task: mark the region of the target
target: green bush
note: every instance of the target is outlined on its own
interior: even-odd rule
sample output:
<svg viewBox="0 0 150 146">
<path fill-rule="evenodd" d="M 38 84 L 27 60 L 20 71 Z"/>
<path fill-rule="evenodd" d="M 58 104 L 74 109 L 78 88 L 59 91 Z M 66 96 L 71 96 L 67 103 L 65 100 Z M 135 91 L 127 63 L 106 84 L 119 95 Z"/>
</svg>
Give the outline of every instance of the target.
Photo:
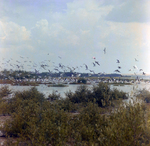
<svg viewBox="0 0 150 146">
<path fill-rule="evenodd" d="M 10 100 L 12 101 L 8 104 L 9 106 L 9 111 L 12 117 L 12 120 L 7 121 L 4 128 L 3 129 L 5 132 L 7 136 L 20 137 L 22 141 L 27 141 L 29 146 L 30 145 L 47 145 L 51 143 L 51 144 L 58 145 L 63 145 L 64 142 L 65 144 L 65 140 L 67 137 L 67 119 L 68 115 L 62 110 L 60 108 L 58 104 L 52 104 L 45 99 L 43 94 L 39 93 L 36 88 L 32 88 L 28 91 L 18 92 L 16 92 L 15 97 Z"/>
<path fill-rule="evenodd" d="M 140 91 L 136 92 L 135 96 L 138 98 L 142 99 L 143 100 L 147 103 L 150 103 L 150 92 L 148 90 L 144 89 L 141 89 L 143 90 L 138 90 Z"/>
<path fill-rule="evenodd" d="M 75 103 L 88 102 L 89 100 L 90 94 L 91 96 L 91 91 L 87 89 L 87 87 L 83 85 L 82 85 L 80 86 L 79 86 L 75 92 L 76 93 L 72 93 L 71 91 L 65 93 L 66 97 L 70 99 L 71 102 Z"/>
<path fill-rule="evenodd" d="M 4 87 L 3 85 L 0 89 L 0 98 L 2 98 L 12 93 L 12 92 L 6 84 Z"/>
<path fill-rule="evenodd" d="M 73 117 L 74 118 L 70 121 L 70 125 L 71 131 L 69 135 L 75 141 L 73 141 L 75 145 L 90 145 L 111 146 L 109 145 L 117 146 L 119 145 L 124 146 L 128 146 L 133 145 L 137 146 L 149 144 L 149 137 L 150 139 L 149 131 L 147 131 L 145 114 L 146 114 L 144 106 L 138 103 L 122 105 L 117 109 L 108 114 L 105 114 L 101 115 L 101 109 L 95 104 L 90 102 L 84 110 L 78 115 Z"/>
<path fill-rule="evenodd" d="M 115 100 L 122 99 L 127 99 L 128 97 L 126 93 L 122 91 L 120 91 L 116 89 L 111 90 L 109 85 L 105 83 L 99 83 L 98 85 L 94 86 L 93 87 L 91 90 L 87 89 L 87 87 L 82 85 L 78 87 L 76 91 L 74 92 L 76 93 L 73 93 L 70 91 L 66 93 L 66 97 L 70 99 L 69 100 L 73 103 L 84 103 L 85 106 L 89 101 L 94 102 L 95 102 L 99 105 L 97 106 L 103 107 L 107 107 L 113 105 L 113 101 Z"/>
<path fill-rule="evenodd" d="M 53 104 L 58 104 L 61 110 L 62 108 L 64 111 L 71 112 L 77 112 L 75 111 L 79 110 L 79 104 L 76 104 L 70 101 L 69 98 L 64 98 L 66 99 L 60 98 L 62 99 Z"/>
<path fill-rule="evenodd" d="M 9 106 L 8 103 L 9 105 L 9 100 L 11 99 L 7 98 L 8 95 L 13 93 L 6 84 L 4 87 L 3 85 L 0 89 L 0 114 L 3 114 L 4 115 L 9 113 Z"/>
<path fill-rule="evenodd" d="M 149 133 L 147 133 L 146 121 L 146 117 L 145 107 L 139 103 L 130 104 L 132 103 L 130 103 L 125 106 L 126 105 L 123 105 L 115 111 L 113 113 L 112 112 L 108 118 L 108 125 L 105 130 L 104 132 L 105 138 L 104 143 L 105 141 L 106 145 L 112 145 L 116 146 L 121 145 L 133 145 L 138 146 L 142 145 L 142 143 L 148 144 L 149 142 Z"/>
<path fill-rule="evenodd" d="M 109 110 L 106 114 L 102 114 L 103 108 L 109 105 L 111 100 L 115 98 L 115 100 L 120 97 L 122 93 L 115 90 L 112 91 L 107 84 L 99 84 L 98 86 L 94 86 L 90 91 L 84 86 L 79 87 L 75 93 L 69 92 L 67 94 L 68 98 L 64 99 L 56 100 L 53 102 L 49 102 L 45 99 L 44 95 L 38 92 L 36 88 L 31 88 L 30 90 L 21 92 L 16 92 L 15 97 L 10 100 L 7 105 L 12 118 L 6 122 L 3 128 L 0 128 L 0 130 L 4 131 L 7 136 L 19 137 L 19 140 L 26 143 L 26 145 L 39 146 L 43 146 L 54 145 L 58 146 L 73 145 L 83 145 L 108 146 L 112 145 L 113 146 L 133 146 L 137 146 L 148 145 L 150 137 L 149 132 L 146 121 L 147 120 L 146 116 L 147 112 L 145 106 L 141 103 L 134 102 L 127 104 L 123 104 L 117 108 L 116 107 L 110 112 Z M 82 111 L 80 108 L 80 113 L 68 113 L 77 109 L 79 104 L 82 104 Z M 101 99 L 106 103 L 104 107 L 103 103 L 101 109 Z M 111 97 L 112 94 L 115 97 Z M 112 93 L 115 92 L 116 94 Z"/>
<path fill-rule="evenodd" d="M 58 100 L 62 98 L 61 97 L 59 93 L 58 95 L 54 90 L 52 93 L 53 94 L 49 94 L 47 100 L 52 101 Z"/>
</svg>

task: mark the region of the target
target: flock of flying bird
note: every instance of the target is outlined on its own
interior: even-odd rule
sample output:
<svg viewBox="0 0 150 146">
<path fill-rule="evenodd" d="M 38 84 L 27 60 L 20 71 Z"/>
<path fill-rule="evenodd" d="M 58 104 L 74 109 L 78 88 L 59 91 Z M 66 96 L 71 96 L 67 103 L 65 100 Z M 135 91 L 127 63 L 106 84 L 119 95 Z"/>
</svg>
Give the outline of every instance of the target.
<svg viewBox="0 0 150 146">
<path fill-rule="evenodd" d="M 95 74 L 94 70 L 89 69 L 88 65 L 84 63 L 84 64 L 80 66 L 72 67 L 68 65 L 67 66 L 62 64 L 63 63 L 58 63 L 60 64 L 56 65 L 55 62 L 51 62 L 51 60 L 45 60 L 38 63 L 28 59 L 30 58 L 28 57 L 26 57 L 20 56 L 20 60 L 15 60 L 11 58 L 8 60 L 7 61 L 4 57 L 2 60 L 2 62 L 0 62 L 1 66 L 0 65 L 1 70 L 7 68 L 9 68 L 12 72 L 16 70 L 25 70 L 26 67 L 30 69 L 34 70 L 34 71 L 37 75 L 41 69 L 50 73 L 53 73 L 53 71 L 58 72 L 62 72 L 61 76 L 63 76 L 63 73 L 68 72 L 72 72 L 77 73 L 78 77 L 80 74 L 76 72 L 75 72 L 78 68 L 78 72 L 84 65 L 86 71 L 89 71 L 92 75 L 92 73 Z M 121 73 L 121 69 L 122 67 L 120 65 L 120 60 L 116 59 L 117 63 L 116 61 L 118 68 L 113 72 L 120 73 Z M 93 63 L 92 61 L 93 67 L 100 66 L 99 60 L 98 62 L 94 56 L 93 59 Z M 133 70 L 139 70 L 135 64 L 133 67 L 133 69 L 129 69 L 129 71 Z M 141 69 L 140 68 L 139 71 L 143 74 L 141 75 L 146 75 L 146 73 Z M 50 69 L 49 69 L 52 65 L 54 67 L 52 72 Z M 104 54 L 106 54 L 106 48 L 103 49 Z M 62 57 L 60 56 L 57 57 L 61 60 L 59 61 L 61 62 Z M 135 61 L 138 62 L 138 61 L 135 57 Z M 103 74 L 105 74 L 100 72 L 99 75 Z M 135 71 L 134 73 L 136 75 L 137 75 Z M 50 53 L 46 54 L 49 55 L 49 54 Z"/>
</svg>

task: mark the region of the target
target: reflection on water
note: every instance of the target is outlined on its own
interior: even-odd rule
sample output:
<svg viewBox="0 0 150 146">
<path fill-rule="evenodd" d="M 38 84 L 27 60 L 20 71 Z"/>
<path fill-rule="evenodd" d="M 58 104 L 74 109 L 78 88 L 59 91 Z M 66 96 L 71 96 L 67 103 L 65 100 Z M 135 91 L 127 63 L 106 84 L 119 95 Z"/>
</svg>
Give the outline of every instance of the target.
<svg viewBox="0 0 150 146">
<path fill-rule="evenodd" d="M 65 97 L 65 93 L 70 90 L 73 92 L 75 92 L 77 88 L 78 87 L 81 85 L 70 85 L 67 87 L 48 87 L 47 85 L 41 84 L 38 86 L 35 87 L 39 90 L 38 91 L 43 93 L 43 95 L 44 93 L 46 97 L 53 92 L 58 91 L 57 93 L 58 93 L 63 97 Z M 133 94 L 138 90 L 145 88 L 148 90 L 150 90 L 150 84 L 148 83 L 140 83 L 142 84 L 126 85 L 122 86 L 118 86 L 110 85 L 110 87 L 111 89 L 116 88 L 119 90 L 121 90 L 129 94 L 131 98 L 132 96 L 133 98 Z M 7 85 L 10 87 L 8 88 L 14 91 L 22 91 L 27 90 L 31 88 L 31 86 L 15 86 Z M 90 89 L 93 85 L 86 85 L 88 89 L 89 88 Z M 4 85 L 0 84 L 0 87 Z"/>
</svg>

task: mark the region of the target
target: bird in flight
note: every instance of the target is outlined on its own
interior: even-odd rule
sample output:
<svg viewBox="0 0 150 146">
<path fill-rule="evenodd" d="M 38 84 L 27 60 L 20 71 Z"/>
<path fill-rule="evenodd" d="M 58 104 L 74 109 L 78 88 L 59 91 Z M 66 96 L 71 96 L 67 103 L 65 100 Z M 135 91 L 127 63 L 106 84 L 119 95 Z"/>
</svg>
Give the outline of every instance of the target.
<svg viewBox="0 0 150 146">
<path fill-rule="evenodd" d="M 106 54 L 106 48 L 104 48 L 103 52 L 104 50 L 104 54 Z"/>
<path fill-rule="evenodd" d="M 145 71 L 144 73 L 143 71 L 143 75 L 146 75 Z"/>
<path fill-rule="evenodd" d="M 139 69 L 139 71 L 143 71 L 143 69 Z"/>
<path fill-rule="evenodd" d="M 85 64 L 84 64 L 86 68 L 86 70 L 88 70 L 88 66 Z"/>
<path fill-rule="evenodd" d="M 120 71 L 118 70 L 113 71 L 115 72 L 119 72 L 120 74 Z"/>
<path fill-rule="evenodd" d="M 138 69 L 138 68 L 135 64 L 133 67 L 134 69 Z"/>
<path fill-rule="evenodd" d="M 115 63 L 120 63 L 120 62 L 117 58 L 117 62 Z"/>
<path fill-rule="evenodd" d="M 100 66 L 99 62 L 97 61 L 95 61 L 96 64 Z"/>
<path fill-rule="evenodd" d="M 96 66 L 94 62 L 93 65 L 94 68 Z"/>
</svg>

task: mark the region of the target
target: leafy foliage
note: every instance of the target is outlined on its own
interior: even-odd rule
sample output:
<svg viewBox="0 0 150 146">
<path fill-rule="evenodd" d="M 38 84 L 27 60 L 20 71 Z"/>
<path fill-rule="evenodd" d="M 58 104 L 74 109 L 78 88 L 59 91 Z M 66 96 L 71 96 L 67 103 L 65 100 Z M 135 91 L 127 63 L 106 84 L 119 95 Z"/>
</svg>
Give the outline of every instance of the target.
<svg viewBox="0 0 150 146">
<path fill-rule="evenodd" d="M 145 107 L 142 103 L 132 102 L 134 103 L 124 104 L 120 105 L 118 108 L 114 107 L 112 111 L 108 111 L 104 114 L 102 114 L 103 109 L 110 105 L 112 100 L 116 100 L 120 98 L 124 99 L 125 94 L 116 90 L 111 90 L 107 84 L 99 84 L 98 86 L 94 86 L 92 90 L 88 90 L 85 86 L 82 86 L 77 89 L 75 93 L 70 92 L 66 93 L 67 99 L 62 99 L 61 97 L 58 101 L 55 94 L 51 94 L 51 98 L 57 99 L 52 101 L 45 99 L 44 95 L 37 91 L 38 90 L 34 87 L 27 91 L 20 92 L 16 92 L 14 97 L 7 103 L 7 111 L 12 116 L 11 120 L 7 121 L 4 127 L 0 129 L 4 132 L 6 136 L 11 137 L 20 137 L 19 141 L 26 143 L 26 145 L 39 146 L 43 146 L 54 145 L 58 146 L 75 145 L 82 145 L 109 146 L 111 145 L 116 146 L 121 145 L 125 146 L 136 145 L 134 146 L 148 145 L 150 137 L 148 128 L 147 119 L 147 111 Z M 80 104 L 82 107 L 79 113 L 71 113 L 79 108 Z"/>
<path fill-rule="evenodd" d="M 137 97 L 143 100 L 147 103 L 150 103 L 150 92 L 148 90 L 144 89 L 141 89 L 143 90 L 139 90 L 136 94 L 136 98 Z"/>
<path fill-rule="evenodd" d="M 97 103 L 99 107 L 107 107 L 111 105 L 112 105 L 112 101 L 114 100 L 123 99 L 127 99 L 128 97 L 126 93 L 122 91 L 120 91 L 116 89 L 111 90 L 109 85 L 105 83 L 99 83 L 98 85 L 94 86 L 93 87 L 91 90 L 87 89 L 86 86 L 82 85 L 76 89 L 75 93 L 73 93 L 70 91 L 66 93 L 66 95 L 69 99 L 71 102 L 76 103 L 84 103 L 84 105 L 90 101 L 92 102 L 96 102 Z"/>
<path fill-rule="evenodd" d="M 12 93 L 12 92 L 7 85 L 6 86 L 2 86 L 0 89 L 0 98 L 2 98 Z"/>
<path fill-rule="evenodd" d="M 50 95 L 48 96 L 47 100 L 51 101 L 58 100 L 61 98 L 60 94 L 57 94 L 54 90 L 52 94 L 48 94 Z"/>
</svg>

